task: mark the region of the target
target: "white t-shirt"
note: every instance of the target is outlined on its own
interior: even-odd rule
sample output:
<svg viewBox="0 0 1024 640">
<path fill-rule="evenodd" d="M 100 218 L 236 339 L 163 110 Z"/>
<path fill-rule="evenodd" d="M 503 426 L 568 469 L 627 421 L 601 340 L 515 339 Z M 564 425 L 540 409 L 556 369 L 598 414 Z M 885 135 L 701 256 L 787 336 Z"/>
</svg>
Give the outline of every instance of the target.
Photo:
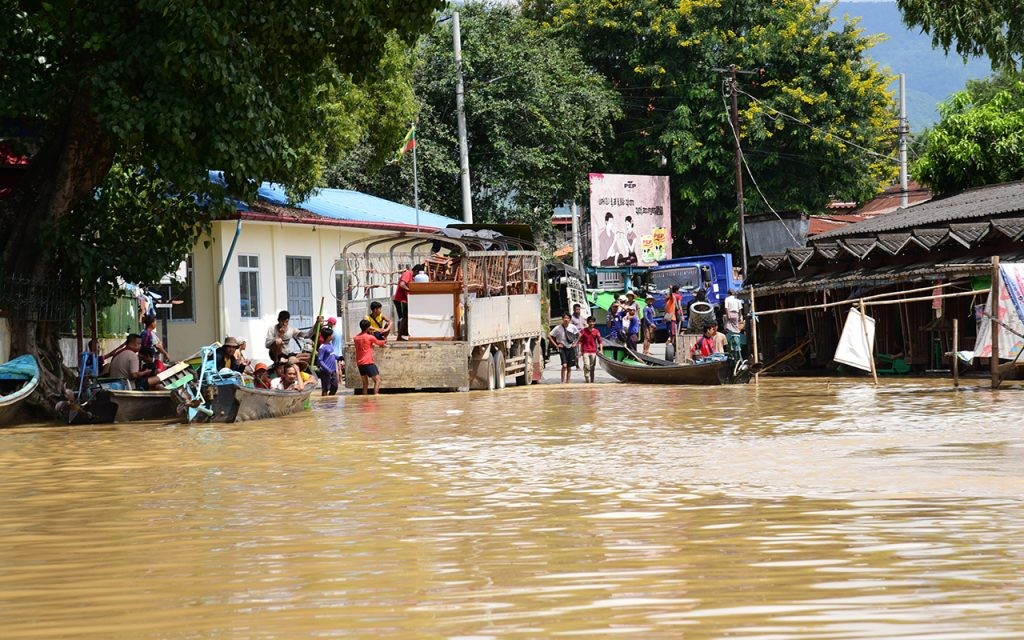
<svg viewBox="0 0 1024 640">
<path fill-rule="evenodd" d="M 419 283 L 425 282 L 429 282 L 429 276 L 424 272 L 420 272 L 414 276 L 413 281 Z"/>
<path fill-rule="evenodd" d="M 725 318 L 724 316 L 724 327 L 726 332 L 736 333 L 740 333 L 739 322 L 742 314 L 743 306 L 743 301 L 736 296 L 730 295 L 724 301 Z"/>
</svg>

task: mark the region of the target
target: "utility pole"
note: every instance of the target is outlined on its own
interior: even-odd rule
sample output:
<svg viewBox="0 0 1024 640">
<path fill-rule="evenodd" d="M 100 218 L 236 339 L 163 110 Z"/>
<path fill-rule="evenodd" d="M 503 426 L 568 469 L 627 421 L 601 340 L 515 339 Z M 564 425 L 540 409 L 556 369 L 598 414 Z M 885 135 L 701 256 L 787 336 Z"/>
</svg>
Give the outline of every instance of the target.
<svg viewBox="0 0 1024 640">
<path fill-rule="evenodd" d="M 575 199 L 571 206 L 571 221 L 573 256 L 573 267 L 579 271 L 581 263 L 580 252 L 579 223 L 579 210 Z"/>
<path fill-rule="evenodd" d="M 901 73 L 899 77 L 900 108 L 898 129 L 899 141 L 899 175 L 901 191 L 901 208 L 907 208 L 909 204 L 907 160 L 907 149 L 909 130 L 909 124 L 906 111 L 906 101 L 905 74 Z"/>
<path fill-rule="evenodd" d="M 456 89 L 457 125 L 458 130 L 460 165 L 463 221 L 469 224 L 473 223 L 467 135 L 465 115 L 461 44 L 460 21 L 459 14 L 456 10 L 453 14 L 453 42 L 457 84 Z"/>
<path fill-rule="evenodd" d="M 736 74 L 743 74 L 753 76 L 759 72 L 749 71 L 739 71 L 735 65 L 729 65 L 729 69 L 714 69 L 721 74 L 728 74 L 725 83 L 726 90 L 732 95 L 732 103 L 729 110 L 729 121 L 732 132 L 732 147 L 736 157 L 736 214 L 739 218 L 739 250 L 743 272 L 743 282 L 746 279 L 746 232 L 743 222 L 743 151 L 739 144 L 739 98 L 736 83 Z"/>
</svg>

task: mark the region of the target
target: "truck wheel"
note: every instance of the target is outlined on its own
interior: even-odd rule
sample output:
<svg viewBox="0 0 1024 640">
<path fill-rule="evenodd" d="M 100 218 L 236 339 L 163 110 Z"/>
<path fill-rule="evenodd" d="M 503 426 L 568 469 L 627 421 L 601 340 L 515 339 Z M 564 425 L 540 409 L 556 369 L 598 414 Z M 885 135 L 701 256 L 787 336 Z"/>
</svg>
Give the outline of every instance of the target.
<svg viewBox="0 0 1024 640">
<path fill-rule="evenodd" d="M 503 352 L 499 350 L 494 352 L 492 355 L 492 359 L 495 382 L 493 389 L 502 389 L 506 387 L 505 364 L 505 357 Z"/>
</svg>

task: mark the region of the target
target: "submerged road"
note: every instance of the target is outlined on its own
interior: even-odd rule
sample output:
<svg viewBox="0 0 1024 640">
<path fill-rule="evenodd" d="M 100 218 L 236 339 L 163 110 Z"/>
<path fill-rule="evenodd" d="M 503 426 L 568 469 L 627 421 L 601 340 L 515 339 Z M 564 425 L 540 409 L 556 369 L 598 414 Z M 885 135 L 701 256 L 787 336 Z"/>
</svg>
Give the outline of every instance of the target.
<svg viewBox="0 0 1024 640">
<path fill-rule="evenodd" d="M 0 613 L 4 638 L 724 638 L 1024 638 L 1024 394 L 1020 389 L 955 391 L 944 381 L 890 380 L 878 388 L 856 380 L 764 379 L 759 385 L 704 388 L 547 384 L 489 392 L 318 398 L 313 411 L 276 421 L 235 425 L 168 426 L 28 427 L 0 431 Z M 545 375 L 558 380 L 554 362 Z"/>
</svg>

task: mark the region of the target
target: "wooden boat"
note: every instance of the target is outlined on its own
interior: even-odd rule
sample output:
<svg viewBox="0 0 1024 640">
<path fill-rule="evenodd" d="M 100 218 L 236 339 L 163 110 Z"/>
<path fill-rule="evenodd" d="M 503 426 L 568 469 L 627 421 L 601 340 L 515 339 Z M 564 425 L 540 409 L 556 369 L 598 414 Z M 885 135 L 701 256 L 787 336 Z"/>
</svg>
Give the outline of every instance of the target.
<svg viewBox="0 0 1024 640">
<path fill-rule="evenodd" d="M 286 391 L 251 388 L 232 383 L 227 383 L 204 387 L 204 396 L 209 396 L 211 415 L 197 414 L 201 421 L 229 423 L 251 421 L 285 416 L 304 410 L 315 387 L 311 387 L 302 391 Z"/>
<path fill-rule="evenodd" d="M 0 366 L 0 427 L 14 423 L 25 399 L 29 397 L 36 389 L 39 383 L 39 364 L 33 355 L 22 355 Z"/>
<path fill-rule="evenodd" d="M 169 421 L 177 418 L 178 399 L 169 391 L 149 391 L 101 389 L 86 403 L 82 405 L 82 411 L 92 418 L 87 421 L 94 424 L 135 422 L 140 421 Z"/>
<path fill-rule="evenodd" d="M 725 360 L 696 364 L 657 366 L 642 364 L 632 364 L 628 362 L 617 362 L 598 352 L 598 359 L 605 370 L 613 377 L 622 382 L 650 384 L 697 385 L 719 385 L 724 383 L 731 367 L 730 361 Z"/>
</svg>

